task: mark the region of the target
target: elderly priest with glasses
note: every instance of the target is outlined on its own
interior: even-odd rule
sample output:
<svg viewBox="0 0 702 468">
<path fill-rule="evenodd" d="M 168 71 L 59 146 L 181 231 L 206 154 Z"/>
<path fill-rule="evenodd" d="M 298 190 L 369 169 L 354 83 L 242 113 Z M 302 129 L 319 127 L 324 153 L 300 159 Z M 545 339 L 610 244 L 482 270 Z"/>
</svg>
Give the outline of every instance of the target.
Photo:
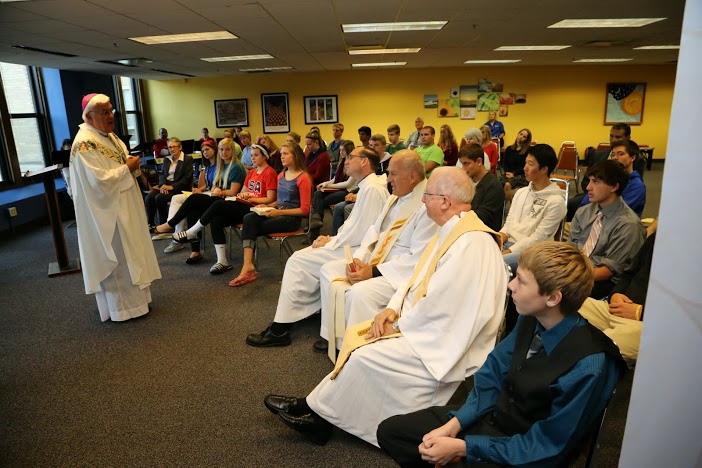
<svg viewBox="0 0 702 468">
<path fill-rule="evenodd" d="M 140 175 L 140 159 L 129 155 L 126 147 L 114 133 L 114 120 L 113 109 L 108 96 L 101 94 L 88 94 L 82 100 L 83 120 L 72 146 L 70 160 L 70 177 L 75 208 L 80 252 L 86 294 L 95 294 L 101 320 L 124 321 L 147 314 L 151 300 L 150 284 L 161 276 L 147 226 L 141 193 L 134 177 Z"/>
<path fill-rule="evenodd" d="M 348 327 L 335 369 L 305 399 L 270 395 L 263 402 L 285 424 L 302 433 L 313 442 L 323 445 L 330 436 L 334 425 L 376 446 L 376 430 L 380 422 L 391 416 L 446 403 L 462 381 L 481 367 L 493 347 L 501 320 L 507 284 L 505 268 L 501 255 L 499 235 L 483 224 L 471 209 L 473 188 L 466 174 L 459 167 L 435 168 L 429 180 L 423 197 L 428 216 L 441 227 L 425 250 L 411 277 L 390 300 L 388 307 L 373 319 Z"/>
</svg>

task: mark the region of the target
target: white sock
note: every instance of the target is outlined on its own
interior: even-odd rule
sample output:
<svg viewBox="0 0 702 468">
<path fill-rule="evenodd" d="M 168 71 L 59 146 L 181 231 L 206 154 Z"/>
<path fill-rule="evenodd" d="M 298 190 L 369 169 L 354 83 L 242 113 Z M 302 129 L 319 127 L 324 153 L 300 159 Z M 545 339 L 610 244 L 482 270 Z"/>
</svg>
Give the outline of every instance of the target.
<svg viewBox="0 0 702 468">
<path fill-rule="evenodd" d="M 223 265 L 229 265 L 229 263 L 226 257 L 226 244 L 216 244 L 214 245 L 216 252 L 217 258 L 217 262 Z"/>
<path fill-rule="evenodd" d="M 198 233 L 202 230 L 204 226 L 201 224 L 199 220 L 198 220 L 195 225 L 189 228 L 186 232 L 189 239 L 194 239 L 196 238 Z"/>
</svg>

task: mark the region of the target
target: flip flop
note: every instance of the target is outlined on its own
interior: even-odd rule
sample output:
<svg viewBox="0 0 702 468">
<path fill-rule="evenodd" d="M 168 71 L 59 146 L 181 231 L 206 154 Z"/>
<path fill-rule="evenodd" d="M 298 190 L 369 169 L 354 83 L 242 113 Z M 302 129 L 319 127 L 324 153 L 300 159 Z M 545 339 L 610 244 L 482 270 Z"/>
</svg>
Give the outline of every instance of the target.
<svg viewBox="0 0 702 468">
<path fill-rule="evenodd" d="M 224 265 L 224 264 L 217 262 L 210 269 L 210 274 L 217 275 L 221 274 L 232 269 L 234 267 L 230 264 Z"/>
<path fill-rule="evenodd" d="M 257 271 L 249 271 L 242 276 L 238 279 L 235 279 L 229 282 L 229 286 L 234 287 L 238 287 L 252 282 L 257 279 Z"/>
</svg>

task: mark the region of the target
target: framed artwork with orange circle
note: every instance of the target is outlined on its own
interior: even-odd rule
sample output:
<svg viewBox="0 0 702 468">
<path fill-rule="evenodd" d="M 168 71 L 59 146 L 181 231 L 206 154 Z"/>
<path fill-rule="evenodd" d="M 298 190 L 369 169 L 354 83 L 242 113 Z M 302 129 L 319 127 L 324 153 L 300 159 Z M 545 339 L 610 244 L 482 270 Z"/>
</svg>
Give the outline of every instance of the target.
<svg viewBox="0 0 702 468">
<path fill-rule="evenodd" d="M 643 120 L 646 83 L 608 83 L 606 96 L 604 125 L 612 125 L 616 123 L 626 123 L 630 125 L 641 125 Z"/>
</svg>

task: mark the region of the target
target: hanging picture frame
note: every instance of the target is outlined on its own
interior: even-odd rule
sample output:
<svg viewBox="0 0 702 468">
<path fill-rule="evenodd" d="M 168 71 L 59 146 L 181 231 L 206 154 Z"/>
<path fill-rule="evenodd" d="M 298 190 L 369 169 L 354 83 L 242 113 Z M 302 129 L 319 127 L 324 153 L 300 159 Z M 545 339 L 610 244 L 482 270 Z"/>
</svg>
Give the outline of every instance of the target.
<svg viewBox="0 0 702 468">
<path fill-rule="evenodd" d="M 216 125 L 217 128 L 246 127 L 249 125 L 248 112 L 248 100 L 244 98 L 236 99 L 216 100 L 214 101 Z"/>
<path fill-rule="evenodd" d="M 270 133 L 290 133 L 290 127 L 289 106 L 288 97 L 288 93 L 268 93 L 266 94 L 261 94 L 263 125 L 263 132 L 267 134 Z"/>
<path fill-rule="evenodd" d="M 338 99 L 337 95 L 328 95 L 324 96 L 306 96 L 303 98 L 304 104 L 305 120 L 305 124 L 312 124 L 335 123 L 339 122 L 338 111 Z"/>
</svg>

